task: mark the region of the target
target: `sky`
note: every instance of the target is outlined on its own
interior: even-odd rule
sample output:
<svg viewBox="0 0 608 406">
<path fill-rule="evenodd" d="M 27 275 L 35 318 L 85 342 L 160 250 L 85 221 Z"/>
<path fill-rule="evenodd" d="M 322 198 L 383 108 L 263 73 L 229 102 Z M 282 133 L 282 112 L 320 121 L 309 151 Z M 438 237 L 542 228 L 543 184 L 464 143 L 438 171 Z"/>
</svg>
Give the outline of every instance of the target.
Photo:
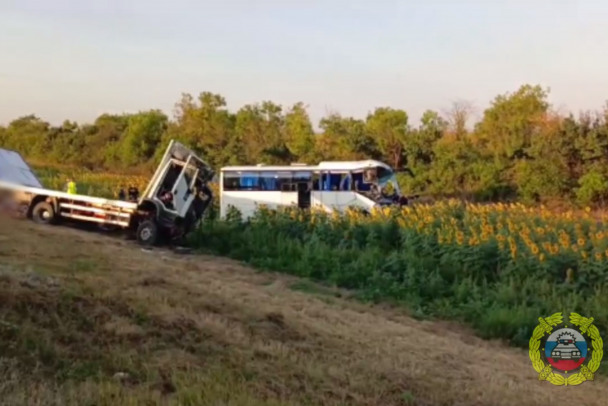
<svg viewBox="0 0 608 406">
<path fill-rule="evenodd" d="M 122 113 L 158 108 L 171 114 L 182 93 L 214 92 L 223 95 L 233 111 L 244 105 L 269 100 L 288 106 L 300 100 L 306 104 L 315 123 L 329 111 L 362 118 L 375 108 L 386 106 L 405 109 L 414 125 L 425 110 L 446 111 L 456 99 L 472 103 L 479 117 L 495 95 L 513 91 L 526 82 L 551 88 L 550 101 L 563 112 L 602 108 L 608 98 L 608 54 L 604 48 L 608 41 L 608 1 L 488 0 L 377 0 L 373 1 L 347 0 L 103 0 L 0 0 L 0 125 L 25 114 L 34 114 L 57 125 L 66 119 L 89 123 L 102 113 Z"/>
</svg>

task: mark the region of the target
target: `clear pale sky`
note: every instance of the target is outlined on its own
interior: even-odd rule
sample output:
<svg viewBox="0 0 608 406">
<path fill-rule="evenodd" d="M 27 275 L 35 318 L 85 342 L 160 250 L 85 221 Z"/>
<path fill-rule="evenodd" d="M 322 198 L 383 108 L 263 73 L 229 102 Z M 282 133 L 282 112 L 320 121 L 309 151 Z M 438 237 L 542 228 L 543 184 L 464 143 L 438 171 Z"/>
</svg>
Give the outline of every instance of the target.
<svg viewBox="0 0 608 406">
<path fill-rule="evenodd" d="M 170 113 L 183 92 L 213 91 L 225 96 L 231 109 L 266 99 L 283 104 L 305 101 L 315 122 L 329 109 L 345 114 L 363 117 L 375 107 L 388 106 L 405 109 L 415 123 L 425 109 L 445 110 L 456 98 L 473 101 L 481 113 L 496 94 L 516 90 L 523 82 L 551 87 L 551 101 L 565 110 L 600 109 L 608 97 L 608 1 L 474 0 L 366 0 L 214 0 L 0 0 L 0 124 L 31 112 L 56 124 L 67 118 L 79 121 L 90 121 L 103 112 L 131 112 L 158 107 Z"/>
</svg>

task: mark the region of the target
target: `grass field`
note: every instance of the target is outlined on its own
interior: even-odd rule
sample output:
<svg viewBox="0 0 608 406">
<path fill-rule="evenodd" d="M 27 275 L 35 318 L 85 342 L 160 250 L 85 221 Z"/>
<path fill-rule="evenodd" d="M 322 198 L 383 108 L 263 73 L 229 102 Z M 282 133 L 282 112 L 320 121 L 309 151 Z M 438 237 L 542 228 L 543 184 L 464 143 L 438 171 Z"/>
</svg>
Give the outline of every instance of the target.
<svg viewBox="0 0 608 406">
<path fill-rule="evenodd" d="M 448 323 L 413 320 L 400 308 L 367 305 L 351 299 L 352 293 L 281 274 L 257 272 L 232 260 L 202 255 L 180 256 L 162 251 L 144 252 L 131 243 L 95 233 L 2 218 L 0 224 L 0 403 L 8 405 L 99 406 L 145 405 L 274 406 L 302 405 L 409 406 L 485 406 L 604 405 L 608 390 L 604 377 L 580 387 L 556 388 L 546 382 L 539 382 L 525 351 L 478 339 L 465 328 Z"/>
</svg>

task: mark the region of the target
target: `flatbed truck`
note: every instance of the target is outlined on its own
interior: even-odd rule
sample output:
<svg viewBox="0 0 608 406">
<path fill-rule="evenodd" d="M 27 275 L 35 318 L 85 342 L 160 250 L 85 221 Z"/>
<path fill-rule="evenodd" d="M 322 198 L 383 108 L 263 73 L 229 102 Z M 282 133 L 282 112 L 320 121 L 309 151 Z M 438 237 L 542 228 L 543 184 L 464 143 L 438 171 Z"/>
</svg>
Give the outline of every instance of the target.
<svg viewBox="0 0 608 406">
<path fill-rule="evenodd" d="M 104 227 L 123 229 L 135 234 L 136 239 L 141 245 L 148 246 L 182 238 L 193 230 L 210 204 L 213 197 L 208 184 L 215 174 L 210 166 L 194 152 L 179 142 L 172 140 L 146 189 L 135 202 L 108 199 L 77 194 L 72 194 L 45 188 L 25 161 L 17 152 L 0 148 L 0 205 L 4 210 L 24 216 L 40 224 L 58 224 L 64 219 L 80 222 L 96 223 Z"/>
</svg>

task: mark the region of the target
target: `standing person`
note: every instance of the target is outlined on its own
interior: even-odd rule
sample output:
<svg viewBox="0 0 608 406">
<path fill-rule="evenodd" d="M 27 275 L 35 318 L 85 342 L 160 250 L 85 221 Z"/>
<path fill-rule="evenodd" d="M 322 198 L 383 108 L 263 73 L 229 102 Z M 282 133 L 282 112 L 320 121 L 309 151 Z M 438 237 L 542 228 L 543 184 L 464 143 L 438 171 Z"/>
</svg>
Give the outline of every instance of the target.
<svg viewBox="0 0 608 406">
<path fill-rule="evenodd" d="M 69 194 L 70 194 L 74 195 L 77 194 L 77 186 L 76 184 L 71 177 L 69 178 L 68 179 L 65 187 L 65 191 Z"/>
<path fill-rule="evenodd" d="M 128 191 L 129 199 L 129 200 L 133 202 L 137 202 L 139 198 L 139 192 L 138 188 L 134 187 L 135 186 L 130 186 Z"/>
</svg>

